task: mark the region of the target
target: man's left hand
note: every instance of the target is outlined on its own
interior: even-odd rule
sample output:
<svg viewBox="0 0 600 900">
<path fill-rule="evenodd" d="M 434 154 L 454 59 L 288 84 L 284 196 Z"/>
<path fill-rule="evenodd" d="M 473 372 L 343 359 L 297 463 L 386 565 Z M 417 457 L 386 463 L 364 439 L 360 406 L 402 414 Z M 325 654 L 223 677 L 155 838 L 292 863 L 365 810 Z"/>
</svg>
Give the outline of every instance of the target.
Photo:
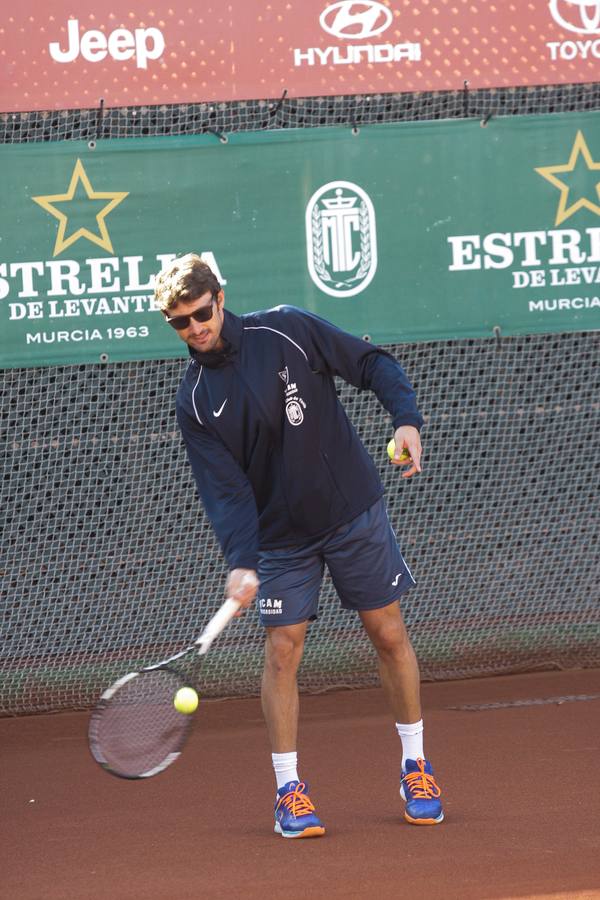
<svg viewBox="0 0 600 900">
<path fill-rule="evenodd" d="M 409 467 L 402 474 L 402 478 L 409 478 L 422 471 L 421 464 L 422 446 L 418 429 L 413 426 L 405 425 L 396 429 L 394 437 L 395 447 L 395 452 L 391 463 L 404 467 Z M 411 458 L 402 460 L 400 456 L 405 447 Z"/>
</svg>

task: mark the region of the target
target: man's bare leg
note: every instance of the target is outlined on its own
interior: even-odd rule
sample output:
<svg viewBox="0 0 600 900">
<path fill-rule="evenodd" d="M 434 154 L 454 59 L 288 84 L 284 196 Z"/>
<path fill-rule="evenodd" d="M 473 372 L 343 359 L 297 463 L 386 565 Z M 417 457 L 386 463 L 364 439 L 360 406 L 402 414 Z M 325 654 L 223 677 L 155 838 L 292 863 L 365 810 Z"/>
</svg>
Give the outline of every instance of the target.
<svg viewBox="0 0 600 900">
<path fill-rule="evenodd" d="M 381 681 L 396 722 L 403 723 L 416 722 L 421 719 L 420 686 L 420 676 L 418 663 L 407 632 L 398 603 L 395 602 L 382 608 L 360 612 L 360 618 L 371 641 L 377 652 Z"/>
<path fill-rule="evenodd" d="M 403 750 L 401 772 L 401 796 L 406 802 L 405 819 L 413 825 L 435 825 L 443 821 L 444 816 L 440 799 L 440 790 L 435 781 L 430 763 L 425 758 L 423 747 L 423 727 L 420 697 L 420 679 L 418 663 L 404 624 L 399 605 L 396 601 L 384 608 L 360 612 L 361 620 L 378 654 L 380 675 L 383 687 L 396 720 L 396 727 L 401 738 Z"/>
<path fill-rule="evenodd" d="M 296 750 L 298 725 L 299 703 L 297 681 L 297 672 L 302 656 L 307 625 L 307 621 L 299 624 L 288 626 L 266 628 L 265 659 L 261 693 L 262 707 L 273 753 L 286 753 Z"/>
<path fill-rule="evenodd" d="M 299 780 L 297 770 L 297 743 L 299 704 L 297 681 L 297 672 L 302 656 L 307 626 L 305 622 L 296 625 L 267 628 L 265 651 L 265 664 L 262 682 L 262 705 L 272 749 L 272 757 L 278 791 L 275 806 L 275 831 L 287 838 L 321 837 L 326 831 L 307 793 L 306 784 Z"/>
</svg>

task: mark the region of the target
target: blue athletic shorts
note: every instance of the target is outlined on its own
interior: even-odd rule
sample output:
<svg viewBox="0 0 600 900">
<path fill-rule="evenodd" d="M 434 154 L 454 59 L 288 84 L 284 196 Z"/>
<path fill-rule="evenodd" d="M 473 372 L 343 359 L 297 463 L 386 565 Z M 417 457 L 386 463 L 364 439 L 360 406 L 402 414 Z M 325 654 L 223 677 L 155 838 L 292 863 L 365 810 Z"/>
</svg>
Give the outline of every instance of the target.
<svg viewBox="0 0 600 900">
<path fill-rule="evenodd" d="M 260 552 L 258 570 L 260 585 L 257 597 L 257 604 L 261 623 L 266 626 L 290 625 L 317 618 L 319 595 L 326 564 L 342 605 L 346 609 L 360 611 L 384 607 L 399 598 L 402 593 L 416 583 L 399 549 L 395 534 L 389 520 L 384 499 L 382 498 L 372 506 L 350 522 L 319 538 L 304 545 Z"/>
</svg>

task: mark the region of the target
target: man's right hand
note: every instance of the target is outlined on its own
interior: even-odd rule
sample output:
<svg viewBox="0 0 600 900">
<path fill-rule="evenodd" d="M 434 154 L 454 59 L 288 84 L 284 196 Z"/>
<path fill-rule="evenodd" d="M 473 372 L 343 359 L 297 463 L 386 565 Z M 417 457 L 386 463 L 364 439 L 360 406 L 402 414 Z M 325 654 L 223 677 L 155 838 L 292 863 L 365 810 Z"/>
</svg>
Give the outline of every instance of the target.
<svg viewBox="0 0 600 900">
<path fill-rule="evenodd" d="M 241 568 L 237 568 L 230 571 L 227 579 L 225 595 L 231 598 L 238 602 L 242 609 L 235 615 L 240 616 L 243 609 L 250 607 L 256 596 L 259 585 L 259 581 L 255 570 Z"/>
</svg>

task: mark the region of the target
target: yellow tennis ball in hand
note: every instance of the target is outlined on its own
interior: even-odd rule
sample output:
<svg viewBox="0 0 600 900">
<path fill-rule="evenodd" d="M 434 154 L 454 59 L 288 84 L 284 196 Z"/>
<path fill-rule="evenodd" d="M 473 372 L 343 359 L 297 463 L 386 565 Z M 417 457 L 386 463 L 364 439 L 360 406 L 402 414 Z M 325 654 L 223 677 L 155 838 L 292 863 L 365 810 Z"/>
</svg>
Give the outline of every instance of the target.
<svg viewBox="0 0 600 900">
<path fill-rule="evenodd" d="M 174 699 L 174 705 L 176 710 L 181 713 L 190 714 L 196 710 L 199 702 L 199 698 L 197 693 L 192 687 L 181 687 L 176 693 Z"/>
<path fill-rule="evenodd" d="M 387 452 L 390 459 L 394 459 L 395 449 L 395 441 L 393 437 L 389 442 L 387 446 Z M 410 459 L 410 455 L 407 448 L 403 448 L 400 455 L 400 460 L 404 461 Z"/>
</svg>

